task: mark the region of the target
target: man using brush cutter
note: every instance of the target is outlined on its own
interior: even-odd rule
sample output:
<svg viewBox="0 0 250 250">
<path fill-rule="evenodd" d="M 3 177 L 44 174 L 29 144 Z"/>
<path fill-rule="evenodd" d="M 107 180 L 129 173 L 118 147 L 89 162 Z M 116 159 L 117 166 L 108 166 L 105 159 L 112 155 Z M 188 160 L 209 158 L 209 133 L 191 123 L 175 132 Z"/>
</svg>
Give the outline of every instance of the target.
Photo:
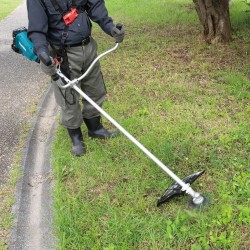
<svg viewBox="0 0 250 250">
<path fill-rule="evenodd" d="M 105 6 L 104 0 L 27 0 L 28 17 L 29 21 L 28 36 L 34 45 L 36 54 L 41 60 L 40 64 L 43 72 L 52 77 L 56 101 L 61 108 L 61 119 L 60 123 L 67 129 L 72 142 L 72 153 L 77 156 L 81 156 L 86 152 L 80 127 L 84 121 L 87 127 L 89 136 L 93 138 L 98 138 L 103 139 L 113 137 L 117 134 L 117 131 L 109 131 L 105 129 L 101 123 L 101 117 L 99 112 L 90 104 L 84 99 L 82 111 L 79 101 L 81 96 L 75 90 L 70 88 L 62 89 L 57 86 L 56 81 L 62 81 L 56 74 L 56 65 L 52 57 L 56 57 L 60 63 L 60 68 L 63 74 L 70 79 L 75 79 L 82 75 L 88 68 L 97 55 L 97 46 L 96 42 L 91 35 L 91 20 L 99 24 L 103 31 L 114 38 L 115 42 L 119 43 L 123 41 L 125 33 L 122 26 L 115 26 L 112 19 L 108 16 L 108 12 Z M 101 71 L 99 62 L 97 62 L 87 77 L 78 83 L 80 88 L 95 102 L 100 106 L 103 104 L 106 94 L 106 90 Z M 44 61 L 50 62 L 45 64 Z"/>
</svg>

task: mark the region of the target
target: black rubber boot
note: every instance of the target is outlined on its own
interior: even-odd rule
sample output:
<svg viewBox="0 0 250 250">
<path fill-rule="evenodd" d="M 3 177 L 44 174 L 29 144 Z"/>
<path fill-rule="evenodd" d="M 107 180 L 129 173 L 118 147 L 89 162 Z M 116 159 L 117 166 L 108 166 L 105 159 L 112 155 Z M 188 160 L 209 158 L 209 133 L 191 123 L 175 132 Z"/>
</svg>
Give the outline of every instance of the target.
<svg viewBox="0 0 250 250">
<path fill-rule="evenodd" d="M 84 121 L 88 129 L 88 134 L 91 138 L 106 139 L 111 138 L 117 136 L 119 132 L 117 131 L 109 131 L 105 129 L 101 123 L 101 117 L 99 116 L 97 117 L 96 117 L 89 119 L 84 118 Z"/>
<path fill-rule="evenodd" d="M 75 156 L 80 156 L 86 153 L 85 147 L 83 141 L 83 136 L 80 128 L 76 128 L 78 129 L 67 129 L 70 137 L 72 141 L 73 145 L 71 151 Z"/>
</svg>

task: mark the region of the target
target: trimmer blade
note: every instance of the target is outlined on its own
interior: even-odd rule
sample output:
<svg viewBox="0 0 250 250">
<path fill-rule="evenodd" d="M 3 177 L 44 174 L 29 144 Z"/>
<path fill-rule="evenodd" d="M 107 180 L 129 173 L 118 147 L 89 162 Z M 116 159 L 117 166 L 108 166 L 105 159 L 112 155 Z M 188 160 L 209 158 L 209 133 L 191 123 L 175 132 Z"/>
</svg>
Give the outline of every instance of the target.
<svg viewBox="0 0 250 250">
<path fill-rule="evenodd" d="M 194 209 L 204 208 L 202 207 L 207 206 L 210 204 L 210 199 L 202 194 L 202 200 L 199 202 L 194 202 L 194 199 L 191 199 L 189 202 L 190 207 Z"/>
<path fill-rule="evenodd" d="M 177 183 L 173 183 L 165 192 L 163 196 L 158 200 L 157 205 L 158 206 L 159 206 L 164 203 L 168 201 L 172 198 L 176 196 L 177 196 L 181 195 L 185 193 L 185 191 L 182 191 L 182 187 Z M 206 171 L 204 170 L 202 170 L 202 171 L 192 174 L 184 178 L 183 177 L 183 182 L 191 184 Z"/>
</svg>

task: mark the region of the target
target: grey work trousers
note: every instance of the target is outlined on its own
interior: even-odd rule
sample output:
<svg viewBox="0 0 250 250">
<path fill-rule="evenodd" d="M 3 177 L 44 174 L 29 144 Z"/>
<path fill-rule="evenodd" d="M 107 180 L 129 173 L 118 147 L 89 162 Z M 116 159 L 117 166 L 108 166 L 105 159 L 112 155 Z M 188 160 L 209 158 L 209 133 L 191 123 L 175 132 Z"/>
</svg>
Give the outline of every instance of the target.
<svg viewBox="0 0 250 250">
<path fill-rule="evenodd" d="M 56 82 L 53 82 L 54 91 L 55 97 L 57 104 L 61 107 L 60 124 L 66 128 L 73 129 L 79 128 L 83 122 L 83 117 L 88 119 L 100 116 L 99 112 L 90 104 L 79 95 L 74 89 L 70 88 L 65 89 L 61 89 L 57 86 Z M 75 47 L 66 47 L 70 71 L 70 76 L 71 80 L 79 77 L 85 72 L 97 55 L 97 44 L 95 40 L 91 37 L 89 44 Z M 100 62 L 98 61 L 89 73 L 83 80 L 78 83 L 78 87 L 96 103 L 101 107 L 106 97 L 106 90 L 101 71 Z M 83 108 L 81 111 L 80 99 L 82 99 Z M 55 46 L 56 50 L 58 48 Z"/>
</svg>

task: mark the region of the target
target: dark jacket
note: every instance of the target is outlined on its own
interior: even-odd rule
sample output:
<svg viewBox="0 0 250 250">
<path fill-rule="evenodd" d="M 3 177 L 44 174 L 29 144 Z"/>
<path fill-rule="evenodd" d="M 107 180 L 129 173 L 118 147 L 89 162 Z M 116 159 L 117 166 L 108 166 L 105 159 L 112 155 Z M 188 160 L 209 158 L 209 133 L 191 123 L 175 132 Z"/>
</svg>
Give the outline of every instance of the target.
<svg viewBox="0 0 250 250">
<path fill-rule="evenodd" d="M 56 45 L 61 45 L 62 33 L 64 31 L 65 25 L 60 12 L 55 9 L 51 1 L 52 0 L 27 0 L 28 19 L 29 21 L 28 31 L 28 35 L 31 40 L 34 44 L 35 48 L 35 52 L 38 56 L 43 51 L 48 52 L 48 43 Z M 80 12 L 78 16 L 74 21 L 69 27 L 68 31 L 68 35 L 65 41 L 66 46 L 67 45 L 79 43 L 84 39 L 91 35 L 91 24 L 89 18 L 93 21 L 99 24 L 102 29 L 108 34 L 111 35 L 111 30 L 114 26 L 112 19 L 108 16 L 108 12 L 105 6 L 104 0 L 74 0 L 75 4 L 78 6 L 84 6 L 86 10 L 85 12 Z M 68 12 L 70 9 L 72 0 L 57 0 L 58 4 L 59 4 L 63 11 Z"/>
</svg>

